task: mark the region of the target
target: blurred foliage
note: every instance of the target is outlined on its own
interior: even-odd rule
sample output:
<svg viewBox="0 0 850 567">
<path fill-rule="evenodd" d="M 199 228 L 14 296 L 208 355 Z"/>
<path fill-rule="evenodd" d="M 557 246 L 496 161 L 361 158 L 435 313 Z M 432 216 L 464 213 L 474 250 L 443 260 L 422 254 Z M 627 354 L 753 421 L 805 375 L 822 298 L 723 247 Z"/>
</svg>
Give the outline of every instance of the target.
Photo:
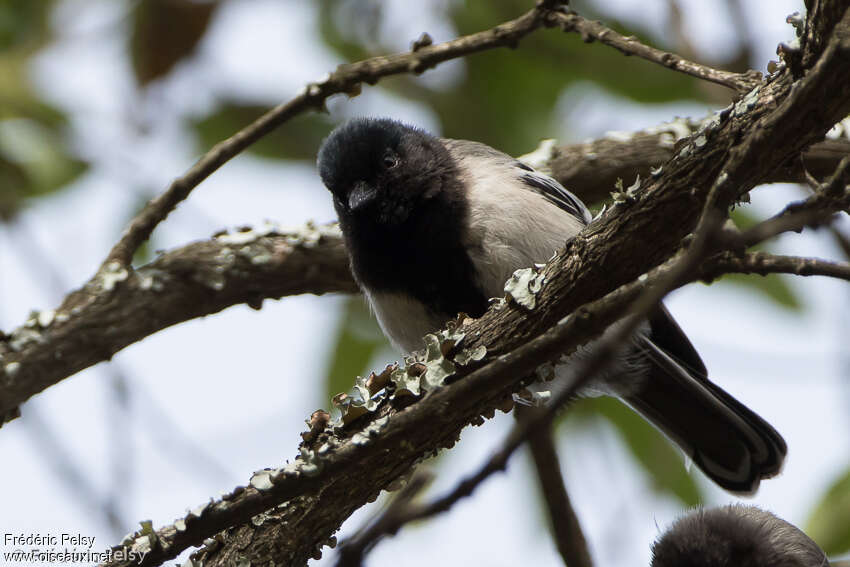
<svg viewBox="0 0 850 567">
<path fill-rule="evenodd" d="M 7 221 L 13 218 L 29 198 L 50 194 L 65 186 L 86 170 L 87 164 L 71 154 L 65 141 L 66 119 L 62 112 L 39 99 L 28 77 L 31 57 L 52 40 L 49 18 L 52 1 L 7 0 L 0 4 L 0 107 L 0 220 Z"/>
<path fill-rule="evenodd" d="M 20 49 L 28 51 L 40 47 L 48 31 L 48 17 L 53 2 L 44 0 L 39 1 L 27 0 L 3 0 L 0 4 L 0 53 L 12 49 Z"/>
<path fill-rule="evenodd" d="M 850 551 L 850 468 L 841 477 L 836 480 L 823 496 L 808 520 L 805 531 L 828 555 L 836 555 Z"/>
<path fill-rule="evenodd" d="M 206 32 L 212 16 L 220 2 L 200 2 L 188 0 L 145 0 L 136 3 L 132 19 L 133 25 L 130 43 L 133 67 L 138 84 L 144 85 L 167 74 L 179 62 L 192 53 Z"/>
<path fill-rule="evenodd" d="M 685 468 L 685 460 L 683 454 L 655 428 L 626 405 L 615 399 L 607 397 L 578 399 L 564 416 L 567 428 L 572 420 L 582 423 L 592 422 L 602 417 L 613 425 L 641 468 L 647 472 L 653 483 L 653 487 L 657 492 L 672 495 L 684 505 L 690 507 L 697 506 L 703 502 L 702 494 L 694 478 Z"/>
<path fill-rule="evenodd" d="M 4 190 L 0 193 L 0 219 L 9 220 L 17 213 L 27 198 L 49 194 L 63 187 L 82 173 L 88 167 L 85 163 L 70 156 L 58 132 L 45 125 L 33 120 L 21 119 L 0 120 L 0 181 Z"/>
<path fill-rule="evenodd" d="M 295 117 L 251 146 L 247 151 L 266 158 L 314 161 L 319 144 L 335 125 L 326 114 L 304 114 Z M 203 147 L 208 148 L 225 139 L 256 119 L 269 110 L 268 106 L 240 104 L 233 102 L 225 102 L 213 113 L 197 121 L 193 125 Z"/>
<path fill-rule="evenodd" d="M 373 369 L 369 367 L 371 361 L 380 350 L 388 347 L 388 343 L 362 297 L 354 296 L 346 300 L 336 337 L 331 342 L 331 359 L 325 379 L 326 395 L 324 400 L 327 404 L 335 394 L 350 391 L 355 376 L 363 376 Z"/>
</svg>

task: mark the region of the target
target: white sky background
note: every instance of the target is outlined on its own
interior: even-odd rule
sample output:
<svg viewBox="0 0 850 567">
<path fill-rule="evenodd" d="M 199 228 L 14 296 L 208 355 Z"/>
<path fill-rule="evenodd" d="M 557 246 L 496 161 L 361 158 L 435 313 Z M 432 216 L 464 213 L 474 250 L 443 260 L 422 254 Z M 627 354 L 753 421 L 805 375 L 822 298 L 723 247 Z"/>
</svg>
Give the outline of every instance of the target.
<svg viewBox="0 0 850 567">
<path fill-rule="evenodd" d="M 0 429 L 1 532 L 96 535 L 96 550 L 117 543 L 103 518 L 61 480 L 56 470 L 69 458 L 102 499 L 115 493 L 126 533 L 148 518 L 158 527 L 219 492 L 247 482 L 252 471 L 294 456 L 304 418 L 315 408 L 330 406 L 321 393 L 329 342 L 337 322 L 340 298 L 303 296 L 267 303 L 259 313 L 242 306 L 164 331 L 118 353 L 112 366 L 101 364 L 52 387 L 22 408 L 24 416 Z M 60 40 L 40 57 L 32 76 L 49 99 L 72 114 L 77 149 L 97 164 L 88 175 L 55 197 L 38 201 L 15 225 L 0 228 L 0 329 L 10 330 L 24 321 L 30 309 L 55 307 L 64 293 L 89 278 L 141 198 L 162 190 L 203 152 L 176 119 L 205 112 L 223 95 L 282 101 L 335 66 L 338 59 L 312 37 L 315 17 L 309 2 L 231 1 L 218 15 L 198 57 L 138 101 L 120 32 L 127 3 L 68 0 L 54 17 Z M 800 525 L 834 477 L 849 466 L 846 367 L 840 368 L 850 296 L 847 284 L 809 277 L 790 281 L 807 306 L 803 315 L 784 312 L 755 294 L 730 285 L 688 286 L 666 301 L 705 359 L 714 380 L 774 424 L 789 443 L 789 456 L 783 476 L 763 483 L 755 502 Z M 546 532 L 526 457 L 519 454 L 505 474 L 497 475 L 444 517 L 406 529 L 371 553 L 369 565 L 516 564 L 560 565 L 560 560 Z M 650 542 L 682 511 L 676 501 L 654 495 L 651 480 L 636 468 L 611 429 L 592 429 L 562 438 L 561 455 L 568 486 L 599 566 L 648 565 Z M 206 237 L 221 227 L 257 223 L 269 217 L 285 225 L 334 219 L 331 203 L 312 166 L 283 164 L 241 155 L 203 183 L 155 233 L 156 247 L 167 248 Z M 638 105 L 580 85 L 564 94 L 561 105 L 565 140 L 599 136 L 608 130 L 633 130 L 681 115 L 701 116 L 705 105 Z M 448 489 L 482 462 L 505 435 L 513 420 L 502 415 L 482 427 L 465 430 L 461 448 L 445 453 L 432 494 Z M 745 2 L 761 71 L 778 43 L 793 36 L 784 18 L 803 2 L 763 0 Z M 732 34 L 723 2 L 686 1 L 685 25 L 698 51 L 720 57 Z M 367 86 L 361 98 L 331 101 L 332 116 L 385 113 L 439 131 L 436 117 L 426 109 Z M 438 41 L 451 38 L 454 32 L 420 4 L 396 1 L 384 31 L 399 50 L 426 29 Z M 660 31 L 666 24 L 665 1 L 605 0 L 603 11 Z M 784 237 L 777 246 L 780 252 L 838 257 L 838 251 L 825 234 Z M 799 194 L 793 185 L 759 189 L 753 196 L 755 209 L 766 215 Z M 114 366 L 127 376 L 129 407 L 122 410 L 108 384 Z M 65 455 L 43 445 L 28 414 L 48 425 Z M 423 81 L 450 82 L 464 67 L 459 63 L 427 73 Z M 29 269 L 44 254 L 64 281 L 59 285 L 43 272 Z M 343 538 L 377 509 L 373 506 L 356 514 L 342 529 Z M 710 504 L 727 503 L 735 498 L 710 486 Z M 41 249 L 20 250 L 28 238 Z M 334 560 L 334 552 L 326 550 L 323 565 Z"/>
</svg>

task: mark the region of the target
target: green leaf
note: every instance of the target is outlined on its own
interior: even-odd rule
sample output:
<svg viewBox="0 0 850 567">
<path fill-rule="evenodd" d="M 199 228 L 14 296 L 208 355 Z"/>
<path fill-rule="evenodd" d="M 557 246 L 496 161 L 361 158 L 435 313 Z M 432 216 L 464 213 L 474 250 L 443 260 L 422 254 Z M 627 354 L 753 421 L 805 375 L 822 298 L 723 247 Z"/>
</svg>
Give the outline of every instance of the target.
<svg viewBox="0 0 850 567">
<path fill-rule="evenodd" d="M 66 124 L 67 120 L 62 112 L 42 101 L 33 89 L 29 79 L 31 58 L 28 53 L 19 50 L 4 53 L 0 53 L 0 99 L 0 120 L 4 119 L 25 117 L 36 121 L 46 126 L 57 128 Z"/>
<path fill-rule="evenodd" d="M 850 468 L 841 475 L 825 493 L 811 515 L 807 523 L 806 532 L 828 555 L 841 554 L 850 551 Z"/>
<path fill-rule="evenodd" d="M 260 156 L 274 159 L 315 160 L 316 152 L 319 145 L 332 129 L 335 124 L 325 114 L 300 114 L 258 141 L 250 147 L 248 151 Z M 204 148 L 208 148 L 232 135 L 255 120 L 270 108 L 266 106 L 251 105 L 228 102 L 214 113 L 194 123 L 193 126 Z"/>
<path fill-rule="evenodd" d="M 327 399 L 340 392 L 346 392 L 352 387 L 355 377 L 370 371 L 369 364 L 379 350 L 387 346 L 387 341 L 368 309 L 362 297 L 351 297 L 346 302 L 334 344 L 331 362 L 325 379 Z"/>
<path fill-rule="evenodd" d="M 656 491 L 673 495 L 686 506 L 698 506 L 702 501 L 702 494 L 693 477 L 685 468 L 682 454 L 659 432 L 645 420 L 632 410 L 614 398 L 601 397 L 578 400 L 567 413 L 567 418 L 582 420 L 604 418 L 617 429 L 626 445 L 636 460 L 649 474 L 652 479 Z"/>
<path fill-rule="evenodd" d="M 137 81 L 141 86 L 167 74 L 180 60 L 192 54 L 206 31 L 212 16 L 220 2 L 201 2 L 186 0 L 144 0 L 137 3 L 133 13 L 133 28 L 131 38 L 131 51 L 133 67 Z"/>
</svg>

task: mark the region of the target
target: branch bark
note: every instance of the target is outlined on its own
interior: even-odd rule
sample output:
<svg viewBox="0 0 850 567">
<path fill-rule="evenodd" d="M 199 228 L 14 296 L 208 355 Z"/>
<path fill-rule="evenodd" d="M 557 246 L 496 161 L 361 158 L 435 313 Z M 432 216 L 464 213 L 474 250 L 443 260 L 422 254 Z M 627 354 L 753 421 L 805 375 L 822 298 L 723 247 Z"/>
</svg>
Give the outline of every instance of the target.
<svg viewBox="0 0 850 567">
<path fill-rule="evenodd" d="M 25 324 L 0 341 L 0 413 L 7 413 L 33 395 L 78 371 L 110 358 L 117 351 L 168 326 L 216 312 L 232 305 L 244 303 L 259 309 L 264 299 L 303 293 L 353 292 L 357 290 L 349 271 L 347 255 L 336 227 L 308 227 L 296 232 L 279 231 L 270 227 L 255 231 L 224 235 L 167 252 L 148 265 L 138 270 L 123 268 L 101 272 L 82 288 L 68 295 L 56 310 L 34 314 Z"/>
<path fill-rule="evenodd" d="M 709 260 L 703 268 L 702 277 L 705 281 L 710 281 L 720 276 L 731 273 L 736 273 L 766 275 L 773 273 L 782 273 L 805 276 L 826 276 L 850 281 L 850 263 L 845 262 L 841 263 L 815 258 L 777 255 L 761 252 L 754 252 L 741 255 L 730 252 L 724 252 Z"/>
</svg>

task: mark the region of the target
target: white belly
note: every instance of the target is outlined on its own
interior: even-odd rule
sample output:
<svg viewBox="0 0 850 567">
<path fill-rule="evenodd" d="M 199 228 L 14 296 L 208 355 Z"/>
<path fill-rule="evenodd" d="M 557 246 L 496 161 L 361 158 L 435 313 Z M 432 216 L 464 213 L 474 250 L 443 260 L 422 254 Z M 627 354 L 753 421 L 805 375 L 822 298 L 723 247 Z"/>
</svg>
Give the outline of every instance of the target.
<svg viewBox="0 0 850 567">
<path fill-rule="evenodd" d="M 395 348 L 404 353 L 409 353 L 417 350 L 421 350 L 424 346 L 423 338 L 425 334 L 439 331 L 447 321 L 443 321 L 436 317 L 420 302 L 405 295 L 394 293 L 370 292 L 366 291 L 365 295 L 384 333 Z"/>
</svg>

